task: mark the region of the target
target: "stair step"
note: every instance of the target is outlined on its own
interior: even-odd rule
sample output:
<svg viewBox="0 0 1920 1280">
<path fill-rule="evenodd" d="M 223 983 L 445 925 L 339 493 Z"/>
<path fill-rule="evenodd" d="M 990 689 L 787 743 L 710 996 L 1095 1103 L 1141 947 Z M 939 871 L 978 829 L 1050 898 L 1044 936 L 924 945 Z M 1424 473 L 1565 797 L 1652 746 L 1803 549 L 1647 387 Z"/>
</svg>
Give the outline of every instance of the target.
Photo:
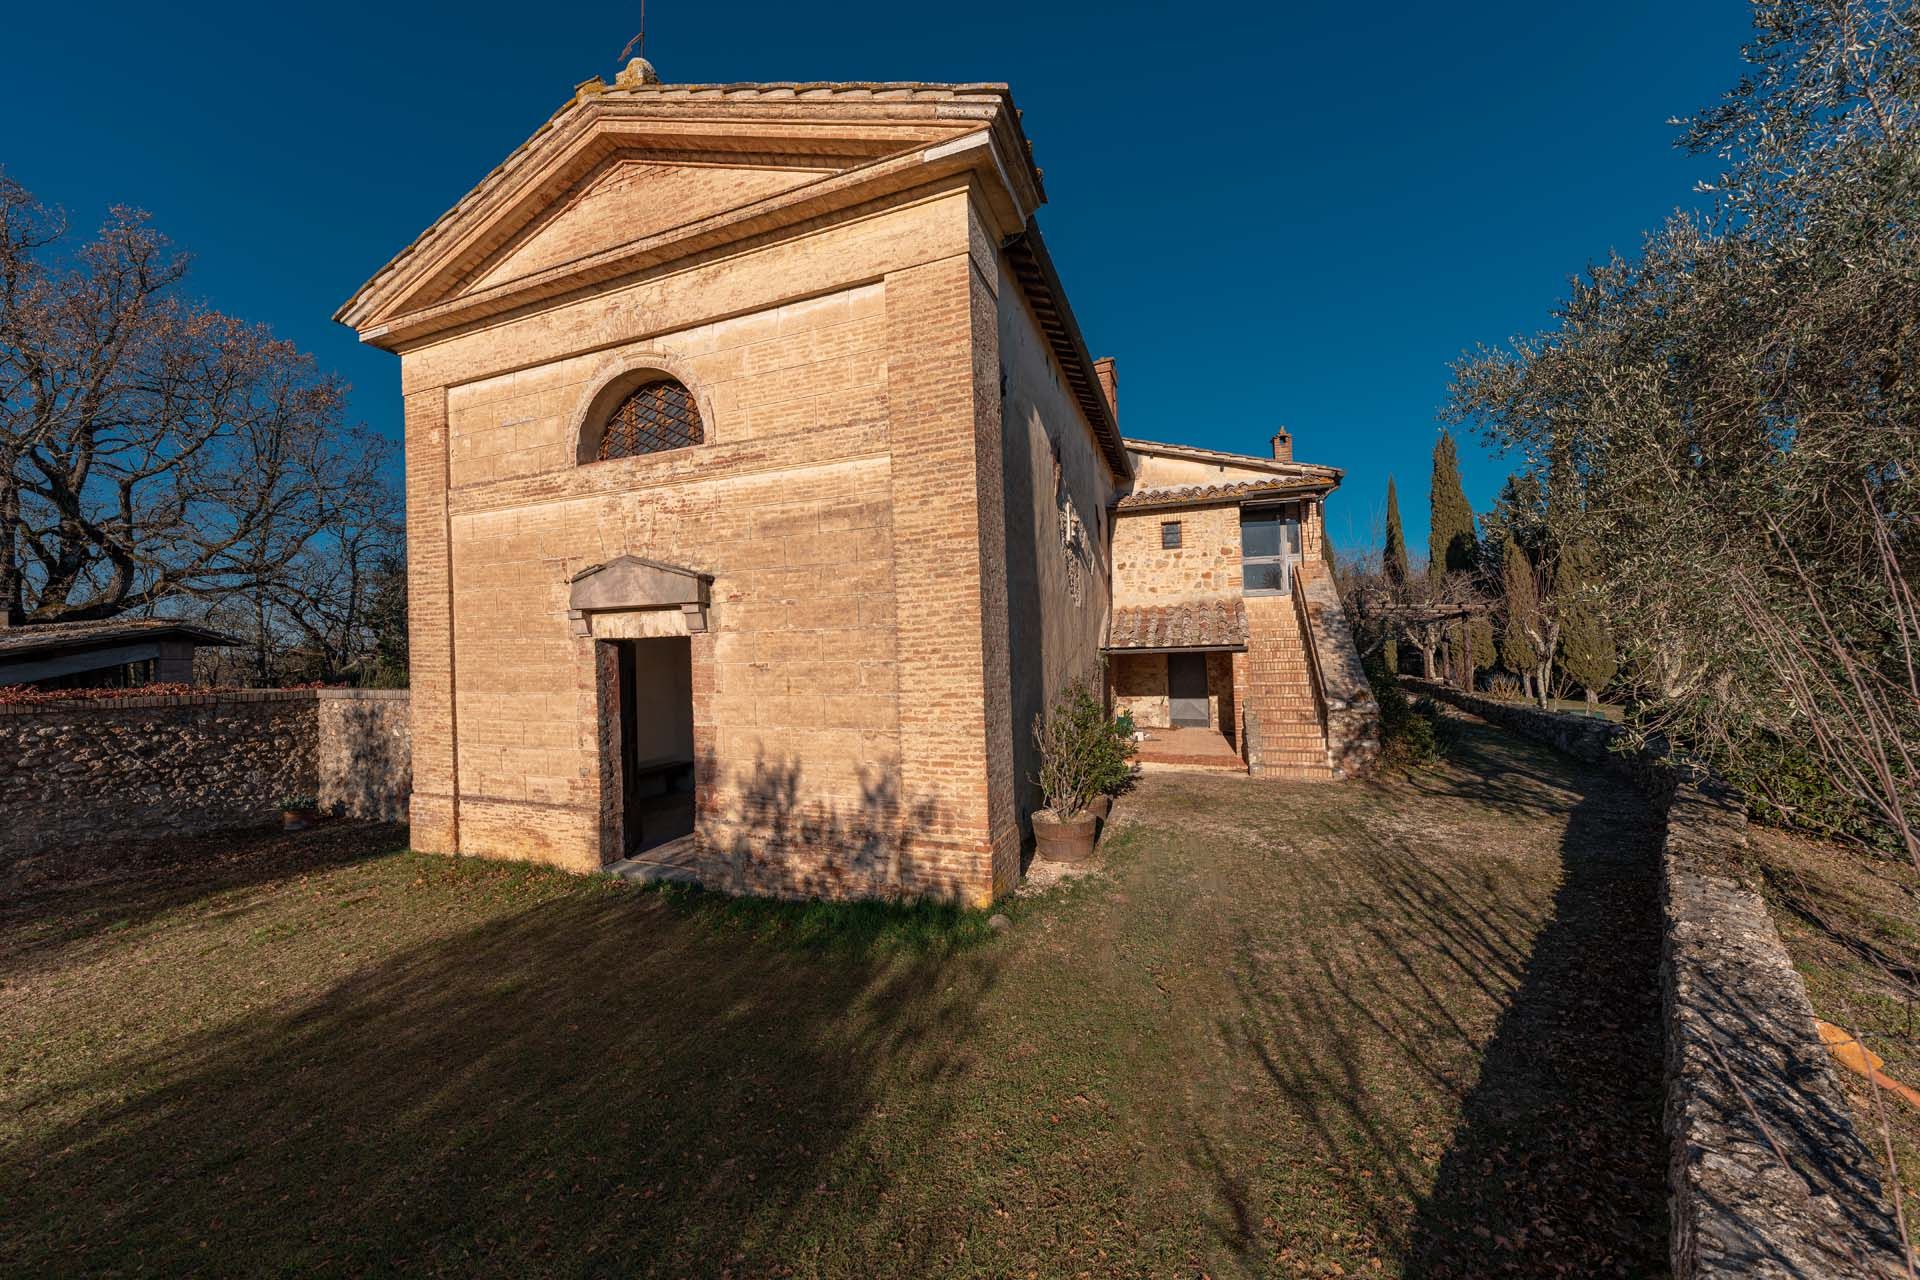
<svg viewBox="0 0 1920 1280">
<path fill-rule="evenodd" d="M 1263 767 L 1255 771 L 1255 776 L 1269 779 L 1299 781 L 1331 781 L 1333 777 L 1332 769 L 1327 766 L 1279 766 L 1270 768 Z"/>
</svg>

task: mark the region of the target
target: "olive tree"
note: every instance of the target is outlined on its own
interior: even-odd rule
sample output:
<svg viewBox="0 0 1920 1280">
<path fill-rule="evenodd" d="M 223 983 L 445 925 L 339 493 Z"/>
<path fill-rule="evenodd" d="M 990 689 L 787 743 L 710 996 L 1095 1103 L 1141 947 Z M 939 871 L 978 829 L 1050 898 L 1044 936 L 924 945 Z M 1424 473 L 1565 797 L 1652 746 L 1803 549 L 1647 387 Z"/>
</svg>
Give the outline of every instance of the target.
<svg viewBox="0 0 1920 1280">
<path fill-rule="evenodd" d="M 1558 456 L 1581 501 L 1563 505 L 1561 538 L 1590 548 L 1594 606 L 1613 633 L 1642 732 L 1663 731 L 1712 759 L 1790 816 L 1808 818 L 1820 798 L 1782 794 L 1773 762 L 1783 753 L 1816 751 L 1842 799 L 1872 814 L 1920 866 L 1912 819 L 1920 792 L 1920 699 L 1913 680 L 1912 585 L 1920 568 L 1920 157 L 1914 133 L 1920 77 L 1920 0 L 1769 0 L 1756 5 L 1747 76 L 1716 106 L 1679 123 L 1681 145 L 1721 162 L 1708 209 L 1672 217 L 1632 257 L 1610 256 L 1574 279 L 1547 332 L 1465 355 L 1454 369 L 1450 415 L 1520 453 L 1537 474 Z M 1858 734 L 1827 732 L 1836 722 L 1864 726 Z"/>
</svg>

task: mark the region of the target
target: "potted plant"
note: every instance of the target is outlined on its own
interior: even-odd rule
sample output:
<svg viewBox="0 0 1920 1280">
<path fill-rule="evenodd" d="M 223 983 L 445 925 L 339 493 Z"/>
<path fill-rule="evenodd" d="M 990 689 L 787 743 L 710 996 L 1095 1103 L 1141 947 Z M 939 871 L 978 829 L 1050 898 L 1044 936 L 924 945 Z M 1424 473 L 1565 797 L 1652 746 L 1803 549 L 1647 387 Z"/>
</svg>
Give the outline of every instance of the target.
<svg viewBox="0 0 1920 1280">
<path fill-rule="evenodd" d="M 1104 823 L 1110 814 L 1113 800 L 1133 784 L 1134 774 L 1132 759 L 1137 750 L 1137 730 L 1131 713 L 1124 710 L 1107 723 L 1108 735 L 1102 743 L 1096 764 L 1095 775 L 1096 793 L 1090 803 L 1090 810 Z"/>
<path fill-rule="evenodd" d="M 318 807 L 317 798 L 310 794 L 298 793 L 283 796 L 279 802 L 283 831 L 300 831 L 308 828 L 316 818 Z"/>
<path fill-rule="evenodd" d="M 1091 856 L 1099 824 L 1092 805 L 1113 778 L 1113 762 L 1120 742 L 1115 723 L 1106 717 L 1084 677 L 1069 682 L 1045 714 L 1034 719 L 1034 735 L 1041 762 L 1035 778 L 1046 804 L 1033 817 L 1037 856 L 1048 861 L 1082 862 Z"/>
</svg>

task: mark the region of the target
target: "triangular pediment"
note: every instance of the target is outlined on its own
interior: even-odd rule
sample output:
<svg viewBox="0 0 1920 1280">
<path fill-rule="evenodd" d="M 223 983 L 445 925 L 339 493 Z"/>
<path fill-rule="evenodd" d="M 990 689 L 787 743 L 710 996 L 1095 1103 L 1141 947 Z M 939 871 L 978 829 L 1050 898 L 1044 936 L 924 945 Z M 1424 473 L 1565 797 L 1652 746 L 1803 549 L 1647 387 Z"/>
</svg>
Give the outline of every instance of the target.
<svg viewBox="0 0 1920 1280">
<path fill-rule="evenodd" d="M 653 609 L 689 605 L 703 605 L 708 602 L 712 577 L 692 569 L 631 555 L 624 555 L 578 572 L 570 581 L 569 608 L 576 613 L 611 610 Z"/>
<path fill-rule="evenodd" d="M 716 88 L 654 86 L 645 94 L 585 91 L 360 290 L 336 315 L 370 340 L 387 342 L 617 276 L 869 197 L 874 186 L 912 181 L 911 170 L 972 167 L 1016 175 L 1026 208 L 1042 199 L 1002 87 L 753 86 Z M 1019 147 L 1019 167 L 1000 159 Z M 991 145 L 967 145 L 992 135 Z"/>
<path fill-rule="evenodd" d="M 509 282 L 798 187 L 823 175 L 819 167 L 761 167 L 725 162 L 693 163 L 635 157 L 610 160 L 579 183 L 565 197 L 538 216 L 471 275 L 470 287 L 483 289 Z"/>
</svg>

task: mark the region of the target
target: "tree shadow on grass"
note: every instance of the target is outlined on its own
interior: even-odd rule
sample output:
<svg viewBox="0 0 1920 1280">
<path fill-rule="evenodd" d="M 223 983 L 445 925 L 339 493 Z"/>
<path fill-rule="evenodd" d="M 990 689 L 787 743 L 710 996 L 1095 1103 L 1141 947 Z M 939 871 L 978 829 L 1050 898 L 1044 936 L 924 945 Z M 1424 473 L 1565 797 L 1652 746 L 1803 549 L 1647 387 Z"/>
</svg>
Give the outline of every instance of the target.
<svg viewBox="0 0 1920 1280">
<path fill-rule="evenodd" d="M 1381 789 L 1404 831 L 1321 812 L 1319 836 L 1340 849 L 1336 901 L 1342 914 L 1235 968 L 1238 1016 L 1221 1030 L 1259 1063 L 1310 1140 L 1312 1185 L 1344 1202 L 1364 1238 L 1341 1247 L 1398 1258 L 1408 1276 L 1656 1274 L 1665 1268 L 1664 1145 L 1661 1136 L 1656 829 L 1650 811 L 1625 781 L 1467 725 L 1445 765 Z M 1501 840 L 1540 842 L 1542 818 L 1560 821 L 1559 869 L 1507 857 Z M 1476 809 L 1487 816 L 1476 830 L 1448 833 L 1448 848 L 1436 850 L 1431 822 L 1470 820 Z M 1251 1260 L 1260 1241 L 1242 1227 L 1221 1220 L 1222 1237 Z M 1458 849 L 1463 840 L 1485 841 L 1492 856 L 1481 860 Z M 1295 1242 L 1324 1252 L 1325 1241 Z"/>
<path fill-rule="evenodd" d="M 0 976 L 46 961 L 107 931 L 142 925 L 179 908 L 220 894 L 321 871 L 406 848 L 408 830 L 403 824 L 338 820 L 298 834 L 267 827 L 197 835 L 158 834 L 148 839 L 115 841 L 65 849 L 13 864 L 0 882 Z"/>
<path fill-rule="evenodd" d="M 0 1262 L 4 1271 L 141 1269 L 262 1271 L 763 1274 L 787 1264 L 805 1272 L 880 1250 L 908 1274 L 952 1242 L 909 1234 L 876 1241 L 847 1239 L 848 1205 L 884 1199 L 890 1170 L 863 1155 L 862 1129 L 890 1087 L 911 1088 L 926 1104 L 891 1122 L 940 1130 L 942 1085 L 965 1066 L 968 1034 L 995 979 L 993 954 L 806 955 L 711 929 L 653 894 L 612 889 L 571 895 L 384 961 L 291 1012 L 274 1012 L 190 1035 L 145 1061 L 107 1060 L 81 1089 L 124 1077 L 133 1095 L 8 1152 L 0 1186 L 11 1220 Z"/>
<path fill-rule="evenodd" d="M 1417 1277 L 1565 1274 L 1654 1275 L 1665 1271 L 1667 1234 L 1659 965 L 1661 942 L 1657 821 L 1627 781 L 1595 769 L 1585 774 L 1561 842 L 1562 878 L 1545 925 L 1534 938 L 1517 986 L 1488 1043 L 1431 1193 L 1422 1200 L 1409 1245 L 1407 1275 Z"/>
</svg>

